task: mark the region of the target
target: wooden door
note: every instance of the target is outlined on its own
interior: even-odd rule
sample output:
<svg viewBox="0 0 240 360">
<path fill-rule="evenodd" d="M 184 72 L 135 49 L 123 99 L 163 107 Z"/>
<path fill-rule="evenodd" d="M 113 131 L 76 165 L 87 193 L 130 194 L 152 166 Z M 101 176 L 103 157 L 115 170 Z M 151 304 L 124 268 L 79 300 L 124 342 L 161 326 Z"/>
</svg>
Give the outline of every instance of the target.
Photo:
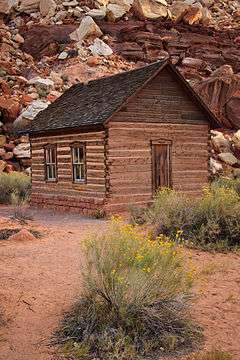
<svg viewBox="0 0 240 360">
<path fill-rule="evenodd" d="M 171 144 L 166 143 L 162 143 L 160 144 L 153 144 L 153 190 L 154 192 L 158 189 L 165 187 L 170 187 L 171 185 L 171 166 L 170 162 L 171 158 Z"/>
</svg>

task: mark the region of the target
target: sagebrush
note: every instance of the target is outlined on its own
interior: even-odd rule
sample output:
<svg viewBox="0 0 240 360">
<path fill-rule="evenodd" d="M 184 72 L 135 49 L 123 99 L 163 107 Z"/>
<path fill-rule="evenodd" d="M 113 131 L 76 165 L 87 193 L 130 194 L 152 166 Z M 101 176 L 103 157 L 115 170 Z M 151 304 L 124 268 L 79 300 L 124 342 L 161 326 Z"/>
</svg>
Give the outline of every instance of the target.
<svg viewBox="0 0 240 360">
<path fill-rule="evenodd" d="M 164 189 L 158 192 L 156 196 L 153 204 L 145 213 L 145 220 L 153 225 L 153 235 L 164 234 L 175 241 L 182 242 L 190 246 L 199 247 L 203 249 L 237 249 L 240 245 L 240 196 L 233 188 L 227 187 L 213 186 L 213 187 L 205 189 L 201 198 L 193 198 L 169 189 Z"/>
<path fill-rule="evenodd" d="M 17 195 L 21 200 L 26 200 L 29 198 L 31 190 L 31 181 L 29 176 L 23 173 L 17 172 L 13 172 L 8 174 L 3 172 L 0 176 L 0 203 L 5 203 L 3 204 L 11 203 L 13 194 Z"/>
<path fill-rule="evenodd" d="M 57 335 L 59 341 L 65 344 L 63 350 L 67 355 L 67 359 L 99 359 L 104 360 L 120 359 L 124 360 L 155 359 L 157 355 L 191 348 L 201 337 L 201 330 L 192 324 L 188 311 L 191 297 L 191 287 L 193 279 L 193 269 L 187 270 L 185 267 L 182 254 L 176 245 L 163 236 L 159 237 L 154 241 L 143 235 L 139 235 L 132 225 L 125 225 L 115 220 L 104 234 L 91 233 L 85 241 L 84 257 L 86 261 L 83 272 L 83 290 L 81 300 L 65 318 Z"/>
<path fill-rule="evenodd" d="M 234 179 L 224 178 L 222 177 L 212 182 L 211 187 L 213 189 L 224 188 L 228 189 L 232 189 L 238 193 L 239 196 L 240 194 L 240 178 Z"/>
</svg>

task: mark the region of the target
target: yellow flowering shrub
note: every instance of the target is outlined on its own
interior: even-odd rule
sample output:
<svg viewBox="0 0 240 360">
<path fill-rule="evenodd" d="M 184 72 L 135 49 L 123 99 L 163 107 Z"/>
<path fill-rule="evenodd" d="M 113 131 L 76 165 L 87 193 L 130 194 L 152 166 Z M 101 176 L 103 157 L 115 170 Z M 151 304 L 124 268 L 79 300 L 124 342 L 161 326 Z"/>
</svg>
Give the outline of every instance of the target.
<svg viewBox="0 0 240 360">
<path fill-rule="evenodd" d="M 84 276 L 87 291 L 99 294 L 99 287 L 107 299 L 120 309 L 123 305 L 125 311 L 125 307 L 131 307 L 136 301 L 146 304 L 150 304 L 156 300 L 159 296 L 163 299 L 168 299 L 175 296 L 179 293 L 183 294 L 187 294 L 190 288 L 191 284 L 190 278 L 187 272 L 183 270 L 183 257 L 182 253 L 176 244 L 165 236 L 160 235 L 154 240 L 138 231 L 138 228 L 131 225 L 122 223 L 119 218 L 114 218 L 106 232 L 107 233 L 91 235 L 86 239 L 85 244 L 86 257 L 87 261 Z"/>
<path fill-rule="evenodd" d="M 240 219 L 239 215 L 240 209 L 240 197 L 238 192 L 233 188 L 229 187 L 209 187 L 203 188 L 203 195 L 199 198 L 191 198 L 178 192 L 167 189 L 163 189 L 157 193 L 154 203 L 149 210 L 147 214 L 148 221 L 153 225 L 153 232 L 155 236 L 160 233 L 170 237 L 170 239 L 179 244 L 183 244 L 206 249 L 234 249 L 240 246 Z"/>
<path fill-rule="evenodd" d="M 139 231 L 139 228 L 125 223 L 118 217 L 114 217 L 105 232 L 91 232 L 86 238 L 84 244 L 84 257 L 85 263 L 82 270 L 83 280 L 83 288 L 81 300 L 64 322 L 61 332 L 61 342 L 70 339 L 75 339 L 75 348 L 70 351 L 71 357 L 77 347 L 78 353 L 87 352 L 76 359 L 90 359 L 111 360 L 115 359 L 128 360 L 142 360 L 146 358 L 158 358 L 159 355 L 192 346 L 201 333 L 198 327 L 191 323 L 188 312 L 188 305 L 191 298 L 191 287 L 194 276 L 194 269 L 186 266 L 181 248 L 166 236 L 160 235 L 154 240 Z"/>
</svg>

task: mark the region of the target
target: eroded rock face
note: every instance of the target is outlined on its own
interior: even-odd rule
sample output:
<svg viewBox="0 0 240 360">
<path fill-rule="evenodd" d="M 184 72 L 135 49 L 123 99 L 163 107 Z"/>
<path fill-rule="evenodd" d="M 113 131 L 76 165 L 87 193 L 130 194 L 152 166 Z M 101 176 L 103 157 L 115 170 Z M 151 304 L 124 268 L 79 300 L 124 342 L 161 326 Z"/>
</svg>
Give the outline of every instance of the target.
<svg viewBox="0 0 240 360">
<path fill-rule="evenodd" d="M 234 73 L 232 67 L 228 65 L 224 65 L 217 70 L 213 72 L 211 76 L 203 81 L 196 85 L 196 89 L 205 101 L 211 108 L 216 114 L 222 122 L 222 125 L 229 128 L 240 128 L 240 112 L 239 114 L 240 106 L 240 93 L 238 89 L 240 89 L 240 75 Z"/>
<path fill-rule="evenodd" d="M 18 0 L 0 0 L 0 13 L 9 14 L 14 7 L 18 4 Z"/>
</svg>

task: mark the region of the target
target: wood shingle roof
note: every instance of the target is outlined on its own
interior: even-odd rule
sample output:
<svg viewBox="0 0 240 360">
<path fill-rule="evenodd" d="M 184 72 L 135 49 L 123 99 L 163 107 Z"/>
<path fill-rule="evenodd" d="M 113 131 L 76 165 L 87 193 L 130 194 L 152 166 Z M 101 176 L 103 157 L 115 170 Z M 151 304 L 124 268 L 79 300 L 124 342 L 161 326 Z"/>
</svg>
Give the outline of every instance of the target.
<svg viewBox="0 0 240 360">
<path fill-rule="evenodd" d="M 46 109 L 39 113 L 31 123 L 30 127 L 23 132 L 36 133 L 44 133 L 50 131 L 54 131 L 66 129 L 73 129 L 84 127 L 102 125 L 132 96 L 150 79 L 168 63 L 168 61 L 159 61 L 149 65 L 126 72 L 124 72 L 108 77 L 104 77 L 90 81 L 86 84 L 80 83 L 74 85 Z M 216 123 L 216 118 L 187 83 L 176 70 L 174 70 L 179 76 L 181 81 L 185 82 L 185 86 L 191 93 L 205 112 L 207 112 L 211 122 Z"/>
</svg>

